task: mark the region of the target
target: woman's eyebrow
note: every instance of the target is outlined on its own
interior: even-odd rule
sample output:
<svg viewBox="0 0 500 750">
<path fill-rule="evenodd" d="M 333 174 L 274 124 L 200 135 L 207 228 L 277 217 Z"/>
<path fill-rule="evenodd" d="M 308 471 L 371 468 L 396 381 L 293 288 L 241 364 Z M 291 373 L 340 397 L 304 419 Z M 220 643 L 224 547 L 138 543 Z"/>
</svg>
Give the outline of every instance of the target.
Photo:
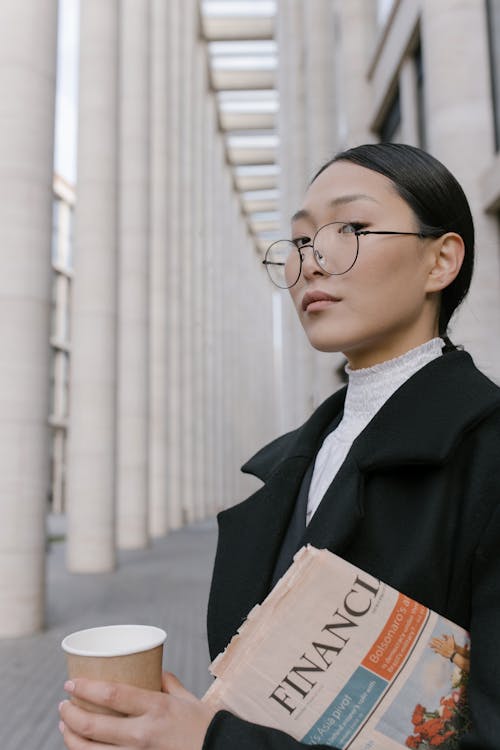
<svg viewBox="0 0 500 750">
<path fill-rule="evenodd" d="M 347 194 L 349 195 L 340 196 L 331 200 L 328 204 L 329 207 L 336 207 L 340 205 L 344 205 L 351 202 L 362 200 L 366 200 L 377 203 L 379 202 L 372 196 L 365 194 Z M 293 222 L 303 218 L 308 219 L 312 219 L 311 213 L 305 209 L 299 209 L 291 218 L 291 222 Z"/>
</svg>

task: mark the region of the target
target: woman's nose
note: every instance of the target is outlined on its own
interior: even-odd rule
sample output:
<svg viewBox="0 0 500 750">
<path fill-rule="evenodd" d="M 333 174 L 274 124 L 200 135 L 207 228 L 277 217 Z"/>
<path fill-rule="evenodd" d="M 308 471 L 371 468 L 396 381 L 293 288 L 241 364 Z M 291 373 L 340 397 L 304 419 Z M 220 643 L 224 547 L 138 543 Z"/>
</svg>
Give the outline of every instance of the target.
<svg viewBox="0 0 500 750">
<path fill-rule="evenodd" d="M 325 273 L 321 267 L 317 263 L 312 245 L 303 245 L 300 249 L 302 256 L 302 273 L 307 280 L 317 275 L 324 277 Z"/>
</svg>

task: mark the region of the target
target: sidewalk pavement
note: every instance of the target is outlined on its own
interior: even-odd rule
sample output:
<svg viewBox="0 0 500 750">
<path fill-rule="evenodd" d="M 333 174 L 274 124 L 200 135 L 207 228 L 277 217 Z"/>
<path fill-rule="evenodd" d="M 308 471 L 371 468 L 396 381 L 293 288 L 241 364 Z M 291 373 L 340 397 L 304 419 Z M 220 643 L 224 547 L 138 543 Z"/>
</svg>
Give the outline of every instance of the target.
<svg viewBox="0 0 500 750">
<path fill-rule="evenodd" d="M 63 750 L 64 746 L 58 730 L 58 703 L 66 696 L 62 688 L 66 675 L 64 657 L 60 649 L 61 638 L 72 631 L 103 624 L 138 623 L 158 625 L 167 631 L 164 667 L 178 676 L 188 689 L 200 697 L 213 680 L 208 671 L 209 658 L 206 636 L 206 610 L 217 535 L 215 521 L 206 521 L 171 533 L 162 539 L 154 541 L 147 550 L 119 552 L 119 567 L 115 573 L 93 575 L 71 574 L 66 571 L 64 562 L 65 546 L 63 541 L 51 543 L 48 550 L 46 628 L 42 633 L 28 637 L 0 640 L 0 750 Z"/>
</svg>

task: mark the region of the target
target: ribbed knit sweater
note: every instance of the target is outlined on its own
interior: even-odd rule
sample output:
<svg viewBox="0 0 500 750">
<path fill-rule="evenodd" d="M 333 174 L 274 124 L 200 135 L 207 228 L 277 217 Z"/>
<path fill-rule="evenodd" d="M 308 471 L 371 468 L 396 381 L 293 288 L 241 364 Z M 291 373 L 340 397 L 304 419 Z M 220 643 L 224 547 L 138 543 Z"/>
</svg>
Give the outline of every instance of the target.
<svg viewBox="0 0 500 750">
<path fill-rule="evenodd" d="M 346 366 L 346 370 L 349 379 L 343 416 L 338 426 L 326 436 L 316 458 L 309 491 L 306 524 L 311 520 L 325 493 L 344 461 L 354 441 L 384 404 L 402 384 L 424 366 L 441 355 L 444 344 L 442 338 L 435 338 L 399 356 L 371 367 L 353 370 Z"/>
</svg>

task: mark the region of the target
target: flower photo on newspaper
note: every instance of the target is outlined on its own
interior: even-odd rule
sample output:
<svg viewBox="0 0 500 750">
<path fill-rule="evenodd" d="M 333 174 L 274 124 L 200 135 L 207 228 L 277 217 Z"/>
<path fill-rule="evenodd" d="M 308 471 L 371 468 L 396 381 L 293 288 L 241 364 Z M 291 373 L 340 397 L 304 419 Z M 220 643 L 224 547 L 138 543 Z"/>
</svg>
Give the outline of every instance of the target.
<svg viewBox="0 0 500 750">
<path fill-rule="evenodd" d="M 378 731 L 414 750 L 431 750 L 436 747 L 445 750 L 453 750 L 457 747 L 460 736 L 468 729 L 469 721 L 466 692 L 470 658 L 470 649 L 468 641 L 459 628 L 450 626 L 447 633 L 442 633 L 442 623 L 438 623 L 431 635 L 428 649 L 424 651 L 412 674 L 411 678 L 402 689 L 396 699 L 384 713 L 377 726 Z"/>
</svg>

